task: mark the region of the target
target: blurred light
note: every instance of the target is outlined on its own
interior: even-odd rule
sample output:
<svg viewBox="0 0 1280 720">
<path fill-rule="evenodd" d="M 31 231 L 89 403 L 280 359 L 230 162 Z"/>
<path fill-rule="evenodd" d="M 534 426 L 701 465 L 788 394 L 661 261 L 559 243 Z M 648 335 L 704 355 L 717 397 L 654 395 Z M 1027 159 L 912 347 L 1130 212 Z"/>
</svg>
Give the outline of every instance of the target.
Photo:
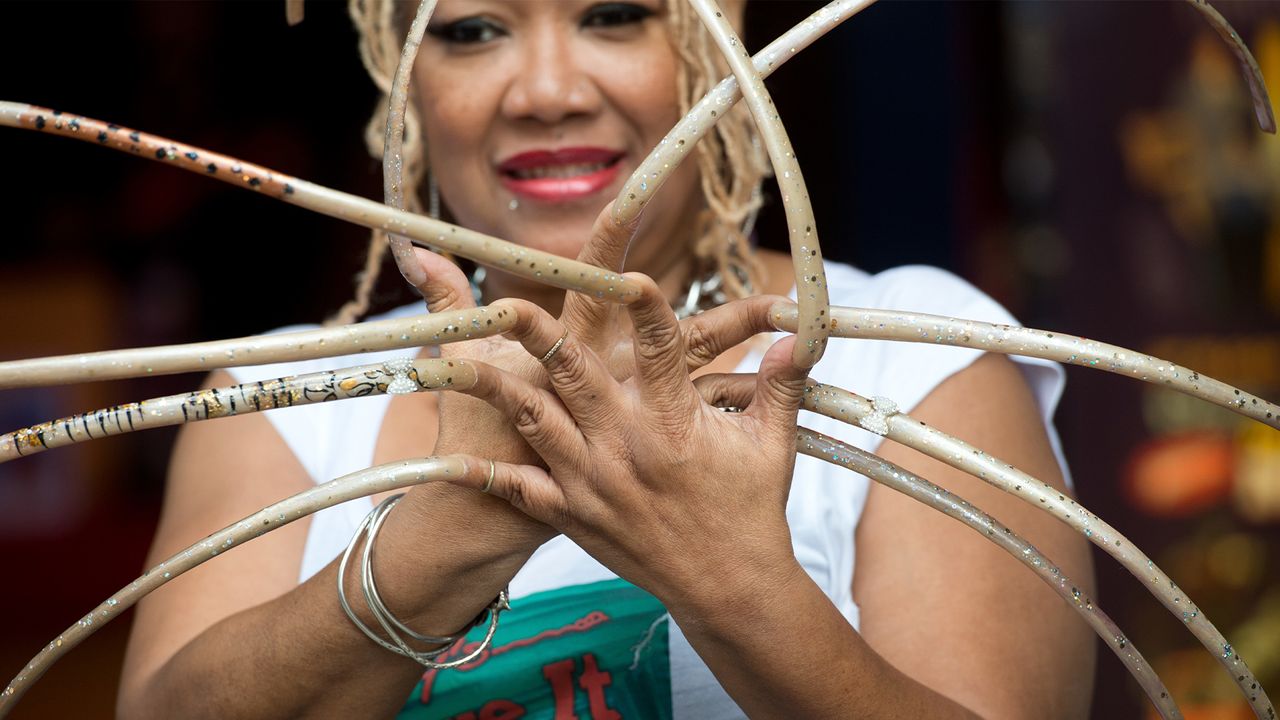
<svg viewBox="0 0 1280 720">
<path fill-rule="evenodd" d="M 1229 437 L 1214 432 L 1194 432 L 1150 441 L 1139 446 L 1131 457 L 1124 481 L 1129 498 L 1136 507 L 1151 515 L 1161 517 L 1183 517 L 1195 514 L 1223 500 L 1230 490 L 1234 460 L 1232 443 Z"/>
<path fill-rule="evenodd" d="M 1209 572 L 1214 580 L 1233 589 L 1241 589 L 1252 585 L 1260 579 L 1263 573 L 1266 556 L 1266 545 L 1261 539 L 1244 533 L 1230 533 L 1209 544 L 1206 558 Z"/>
<path fill-rule="evenodd" d="M 1242 423 L 1237 434 L 1237 464 L 1233 495 L 1234 507 L 1241 516 L 1253 522 L 1275 521 L 1280 518 L 1280 432 L 1256 422 Z"/>
</svg>

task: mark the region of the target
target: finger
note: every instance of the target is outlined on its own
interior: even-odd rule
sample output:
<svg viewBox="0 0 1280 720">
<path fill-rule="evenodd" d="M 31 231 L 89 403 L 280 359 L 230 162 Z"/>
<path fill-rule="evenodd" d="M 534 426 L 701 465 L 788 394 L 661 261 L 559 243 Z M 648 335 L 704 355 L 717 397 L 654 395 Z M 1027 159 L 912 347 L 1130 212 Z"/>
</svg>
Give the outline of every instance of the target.
<svg viewBox="0 0 1280 720">
<path fill-rule="evenodd" d="M 690 385 L 681 328 L 665 297 L 655 283 L 645 275 L 628 274 L 640 287 L 640 293 L 627 307 L 633 326 L 633 353 L 636 365 L 635 378 L 647 406 L 660 409 L 677 409 L 696 396 Z"/>
<path fill-rule="evenodd" d="M 426 278 L 415 287 L 422 294 L 430 311 L 439 312 L 476 307 L 468 279 L 459 267 L 441 255 L 422 248 L 415 247 L 414 252 Z"/>
<path fill-rule="evenodd" d="M 754 398 L 757 385 L 757 376 L 753 373 L 730 374 L 726 373 L 703 375 L 693 380 L 694 387 L 706 403 L 718 408 L 747 408 Z"/>
<path fill-rule="evenodd" d="M 691 371 L 709 364 L 726 351 L 758 334 L 775 331 L 769 314 L 773 304 L 784 299 L 777 296 L 760 295 L 737 300 L 682 320 L 681 327 L 684 338 L 687 369 Z"/>
<path fill-rule="evenodd" d="M 516 312 L 517 322 L 505 335 L 519 343 L 542 364 L 560 400 L 576 420 L 584 433 L 593 434 L 616 426 L 620 395 L 617 384 L 598 356 L 542 308 L 523 300 L 503 299 L 493 305 L 510 307 Z"/>
<path fill-rule="evenodd" d="M 475 381 L 469 388 L 459 388 L 458 391 L 484 401 L 499 411 L 515 428 L 535 452 L 549 465 L 568 462 L 580 456 L 584 446 L 584 440 L 569 414 L 554 394 L 533 385 L 517 376 L 484 363 L 470 362 L 475 370 Z"/>
<path fill-rule="evenodd" d="M 617 304 L 584 293 L 570 292 L 566 296 L 561 319 L 569 330 L 596 351 L 612 343 L 612 329 L 616 327 Z M 596 219 L 587 242 L 578 256 L 578 260 L 614 272 L 621 272 L 629 245 L 639 224 L 639 218 L 622 225 L 612 218 L 612 202 L 605 206 Z"/>
<path fill-rule="evenodd" d="M 465 468 L 462 474 L 445 478 L 451 484 L 475 489 L 507 501 L 514 507 L 533 518 L 559 530 L 567 516 L 567 502 L 561 488 L 546 470 L 528 465 L 516 465 L 467 456 L 462 456 Z"/>
<path fill-rule="evenodd" d="M 792 362 L 792 350 L 796 341 L 795 336 L 788 336 L 774 344 L 766 353 L 759 368 L 753 402 L 748 406 L 747 413 L 761 421 L 767 427 L 775 428 L 789 437 L 794 433 L 797 415 L 803 399 L 807 380 L 807 369 L 796 367 Z"/>
</svg>

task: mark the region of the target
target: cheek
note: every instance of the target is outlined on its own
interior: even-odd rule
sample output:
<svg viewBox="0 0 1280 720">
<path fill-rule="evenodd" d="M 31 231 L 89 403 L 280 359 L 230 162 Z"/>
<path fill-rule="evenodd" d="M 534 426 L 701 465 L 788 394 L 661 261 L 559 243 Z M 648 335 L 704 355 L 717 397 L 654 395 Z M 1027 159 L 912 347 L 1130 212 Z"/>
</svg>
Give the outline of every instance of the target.
<svg viewBox="0 0 1280 720">
<path fill-rule="evenodd" d="M 646 152 L 653 149 L 681 118 L 674 79 L 669 82 L 653 81 L 636 89 L 633 108 L 631 114 L 635 121 L 641 134 L 647 142 Z"/>
<path fill-rule="evenodd" d="M 432 155 L 432 165 L 436 159 L 464 157 L 479 150 L 478 146 L 483 136 L 488 114 L 475 96 L 462 93 L 435 92 L 423 94 L 422 111 L 423 131 Z"/>
<path fill-rule="evenodd" d="M 604 70 L 595 76 L 595 81 L 626 120 L 647 144 L 642 151 L 649 152 L 680 118 L 676 84 L 677 58 L 666 37 L 665 30 L 655 28 L 645 42 L 630 46 L 624 51 L 613 50 L 609 55 L 592 60 L 594 66 Z"/>
<path fill-rule="evenodd" d="M 606 83 L 611 100 L 639 138 L 636 163 L 651 151 L 681 118 L 676 79 L 678 60 L 663 33 L 643 52 L 614 57 Z M 654 256 L 678 251 L 683 243 L 689 242 L 697 211 L 705 205 L 700 187 L 697 155 L 692 153 L 667 180 L 644 214 L 633 262 L 638 263 L 633 269 L 650 270 L 645 266 Z"/>
<path fill-rule="evenodd" d="M 457 77 L 444 78 L 425 73 L 423 78 L 415 83 L 419 98 L 419 106 L 428 153 L 428 164 L 443 197 L 455 217 L 464 224 L 477 225 L 476 209 L 469 206 L 465 199 L 479 197 L 487 165 L 485 143 L 487 132 L 497 111 L 497 98 L 483 92 L 463 91 L 462 88 L 485 88 L 484 83 L 459 82 Z"/>
</svg>

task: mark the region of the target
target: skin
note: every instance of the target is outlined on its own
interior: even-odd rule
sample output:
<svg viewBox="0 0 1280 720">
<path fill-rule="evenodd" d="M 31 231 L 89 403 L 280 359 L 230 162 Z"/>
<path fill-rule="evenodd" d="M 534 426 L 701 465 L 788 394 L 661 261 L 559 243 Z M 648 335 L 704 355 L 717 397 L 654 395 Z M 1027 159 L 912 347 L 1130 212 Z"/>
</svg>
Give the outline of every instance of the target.
<svg viewBox="0 0 1280 720">
<path fill-rule="evenodd" d="M 662 0 L 641 0 L 633 6 L 654 16 L 638 22 L 608 24 L 613 16 L 590 13 L 595 3 L 586 0 L 552 3 L 507 2 L 496 0 L 440 2 L 419 52 L 414 78 L 417 96 L 432 101 L 420 104 L 423 128 L 442 199 L 459 222 L 474 229 L 567 257 L 576 256 L 605 199 L 616 195 L 632 171 L 680 117 L 675 86 L 676 63 L 661 16 Z M 501 185 L 495 167 L 500 161 L 527 150 L 595 146 L 624 152 L 616 179 L 599 194 L 573 202 L 547 203 L 520 198 Z M 699 195 L 696 165 L 686 162 L 668 181 L 668 186 L 646 214 L 626 267 L 649 274 L 674 295 L 690 274 L 690 254 L 672 251 L 673 241 L 685 246 L 692 240 L 687 231 L 701 206 L 687 198 Z M 486 297 L 525 297 L 554 310 L 560 292 L 516 278 L 491 272 L 485 288 Z M 482 42 L 444 42 L 439 34 L 447 30 L 493 38 Z M 462 19 L 470 19 L 471 26 L 453 30 Z"/>
<path fill-rule="evenodd" d="M 1054 594 L 972 531 L 880 486 L 874 486 L 860 527 L 856 595 L 862 608 L 863 634 L 854 631 L 794 559 L 784 507 L 794 459 L 794 426 L 805 375 L 788 363 L 794 339 L 779 341 L 765 356 L 747 412 L 727 415 L 703 403 L 684 367 L 682 335 L 657 287 L 628 309 L 635 328 L 636 376 L 622 384 L 612 378 L 606 364 L 570 337 L 548 367 L 555 394 L 511 378 L 488 393 L 482 382 L 476 391 L 499 407 L 548 464 L 549 472 L 527 465 L 499 475 L 493 491 L 530 515 L 560 529 L 609 568 L 659 597 L 735 702 L 751 717 L 1083 717 L 1087 712 L 1092 669 L 1092 639 Z M 1033 399 L 1012 362 L 990 355 L 941 384 L 912 414 L 988 447 L 1008 448 L 1015 463 L 1062 487 Z M 1092 577 L 1087 547 L 1064 525 L 1046 524 L 1034 509 L 972 478 L 898 446 L 886 446 L 883 456 L 965 495 L 1027 533 L 1069 573 Z M 545 347 L 558 336 L 554 328 L 530 347 Z"/>
<path fill-rule="evenodd" d="M 794 457 L 793 427 L 801 374 L 788 364 L 789 340 L 769 353 L 750 412 L 733 418 L 700 403 L 689 373 L 731 371 L 747 350 L 742 341 L 767 327 L 768 296 L 714 311 L 676 327 L 668 306 L 687 274 L 685 220 L 697 213 L 696 175 L 678 172 L 635 228 L 615 226 L 605 205 L 614 187 L 570 207 L 522 207 L 513 214 L 492 166 L 495 158 L 547 144 L 625 146 L 631 164 L 675 122 L 674 59 L 658 17 L 605 37 L 581 27 L 586 2 L 497 4 L 482 0 L 441 1 L 434 24 L 477 13 L 499 13 L 509 35 L 494 48 L 458 51 L 427 37 L 416 73 L 428 143 L 441 191 L 455 218 L 473 228 L 605 266 L 620 267 L 629 241 L 628 265 L 654 277 L 643 298 L 625 311 L 491 274 L 486 295 L 511 298 L 522 320 L 510 337 L 447 346 L 442 353 L 490 363 L 472 397 L 417 395 L 393 398 L 371 461 L 449 453 L 498 458 L 494 495 L 480 495 L 488 464 L 477 459 L 458 487 L 443 484 L 413 489 L 390 515 L 379 538 L 375 575 L 393 613 L 422 633 L 451 634 L 491 601 L 539 544 L 564 531 L 616 572 L 658 595 L 729 693 L 752 717 L 952 717 L 1084 717 L 1088 703 L 1093 641 L 1057 598 L 981 538 L 925 508 L 873 486 L 859 529 L 855 595 L 862 609 L 862 633 L 855 632 L 794 561 L 782 512 Z M 355 629 L 337 606 L 335 563 L 299 586 L 297 575 L 309 523 L 301 522 L 231 551 L 141 602 L 134 626 L 117 708 L 122 717 L 392 716 L 422 672 L 419 666 L 373 645 Z M 150 563 L 274 500 L 309 487 L 312 480 L 261 415 L 184 427 L 177 445 Z M 942 383 L 912 414 L 1062 486 L 1034 402 L 1013 364 L 988 356 Z M 1092 576 L 1084 541 L 977 481 L 894 445 L 884 456 L 973 500 L 1011 525 L 1078 579 Z M 433 311 L 467 306 L 471 299 L 460 271 L 437 256 L 418 253 L 427 281 L 419 288 Z M 643 413 L 625 431 L 579 400 L 591 396 Z M 774 294 L 789 289 L 788 257 L 766 256 Z M 567 330 L 569 337 L 548 372 L 535 361 Z M 759 471 L 744 491 L 734 473 L 744 460 Z M 607 483 L 584 483 L 608 465 Z M 229 376 L 215 372 L 208 385 L 229 384 Z"/>
</svg>

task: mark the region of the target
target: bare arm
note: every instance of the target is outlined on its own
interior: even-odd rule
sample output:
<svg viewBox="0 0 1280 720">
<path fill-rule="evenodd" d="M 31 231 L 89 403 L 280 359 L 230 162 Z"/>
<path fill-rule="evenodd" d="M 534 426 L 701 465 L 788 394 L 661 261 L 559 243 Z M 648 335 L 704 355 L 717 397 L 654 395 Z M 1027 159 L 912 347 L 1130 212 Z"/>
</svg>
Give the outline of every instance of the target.
<svg viewBox="0 0 1280 720">
<path fill-rule="evenodd" d="M 1095 640 L 1071 609 L 1031 573 L 969 529 L 882 486 L 873 484 L 859 529 L 854 594 L 860 606 L 863 638 L 894 666 L 987 717 L 1086 718 L 1092 691 Z M 940 385 L 912 413 L 913 417 L 967 441 L 1066 492 L 1065 485 L 1043 429 L 1036 403 L 1016 366 L 1003 356 L 987 355 Z M 888 441 L 879 451 L 884 457 L 963 496 L 996 517 L 1036 546 L 1080 584 L 1082 593 L 1093 595 L 1093 569 L 1088 543 L 1062 523 L 976 478 Z"/>
<path fill-rule="evenodd" d="M 696 583 L 671 612 L 734 699 L 753 717 L 896 717 L 1077 718 L 1087 716 L 1094 663 L 1093 637 L 1066 606 L 1033 575 L 971 529 L 887 488 L 874 483 L 858 532 L 855 592 L 861 611 L 861 632 L 855 632 L 799 566 L 776 561 L 761 574 L 728 567 L 712 588 Z M 961 437 L 1059 487 L 1064 486 L 1033 400 L 1017 368 L 1004 357 L 986 356 L 937 387 L 911 415 Z M 966 497 L 1022 534 L 1080 582 L 1091 583 L 1092 571 L 1087 544 L 1064 525 L 976 479 L 894 443 L 880 448 L 884 457 Z M 769 582 L 779 566 L 785 573 Z"/>
<path fill-rule="evenodd" d="M 879 493 L 872 501 L 862 542 L 868 558 L 858 572 L 882 584 L 857 588 L 866 604 L 865 637 L 856 632 L 797 564 L 784 511 L 795 453 L 795 419 L 805 386 L 804 374 L 787 361 L 793 339 L 782 340 L 765 355 L 747 411 L 728 415 L 704 404 L 678 360 L 683 349 L 669 309 L 649 284 L 629 310 L 634 327 L 637 375 L 625 385 L 609 380 L 600 361 L 571 337 L 547 365 L 560 402 L 514 380 L 480 395 L 504 410 L 549 466 L 551 474 L 531 468 L 494 486 L 494 491 L 531 515 L 557 527 L 612 570 L 659 596 L 728 693 L 751 717 L 1036 717 L 1081 714 L 1076 672 L 1091 672 L 1091 640 L 1054 595 L 1037 587 L 1038 580 L 966 528 L 905 501 L 900 528 Z M 922 420 L 960 431 L 960 435 L 1049 479 L 1058 476 L 1037 411 L 1019 372 L 1004 358 L 986 358 L 945 382 L 918 409 Z M 1090 577 L 1084 546 L 1048 518 L 1034 517 L 996 493 L 976 493 L 956 473 L 886 448 L 887 455 L 1005 516 L 1075 576 Z M 989 606 L 985 625 L 964 625 Z M 526 347 L 539 353 L 558 332 Z M 876 576 L 887 571 L 896 583 Z"/>
<path fill-rule="evenodd" d="M 336 563 L 301 585 L 296 584 L 308 525 L 305 520 L 243 545 L 179 578 L 140 604 L 128 648 L 118 710 L 121 717 L 293 717 L 336 714 L 365 717 L 390 716 L 402 705 L 423 669 L 417 664 L 379 648 L 360 633 L 340 609 L 336 595 Z M 490 500 L 470 491 L 438 485 L 415 489 L 395 508 L 379 538 L 376 572 L 384 598 L 407 624 L 429 634 L 456 632 L 488 604 L 545 536 L 503 521 L 504 514 L 478 512 L 474 504 Z M 311 480 L 263 416 L 252 415 L 189 426 L 183 430 L 175 450 L 161 521 L 149 564 L 269 503 L 310 486 Z M 439 544 L 441 530 L 457 539 Z M 226 384 L 226 376 L 215 375 L 210 384 Z"/>
</svg>

